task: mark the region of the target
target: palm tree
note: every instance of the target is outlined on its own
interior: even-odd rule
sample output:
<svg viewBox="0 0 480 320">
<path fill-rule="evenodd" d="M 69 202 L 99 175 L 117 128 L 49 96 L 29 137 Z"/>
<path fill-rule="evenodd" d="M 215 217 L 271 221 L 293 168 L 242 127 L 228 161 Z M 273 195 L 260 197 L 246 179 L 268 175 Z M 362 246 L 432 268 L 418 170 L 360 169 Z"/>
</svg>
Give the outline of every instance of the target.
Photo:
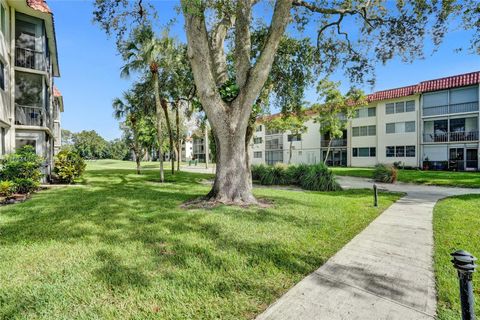
<svg viewBox="0 0 480 320">
<path fill-rule="evenodd" d="M 163 54 L 171 44 L 171 40 L 166 37 L 162 40 L 156 38 L 151 26 L 143 26 L 133 31 L 130 41 L 129 40 L 123 45 L 122 50 L 123 57 L 126 62 L 121 71 L 121 77 L 129 77 L 131 71 L 147 72 L 151 77 L 153 84 L 155 99 L 155 110 L 158 142 L 159 146 L 158 152 L 160 164 L 160 181 L 164 182 L 163 154 L 162 149 L 163 144 L 162 125 L 162 111 L 167 119 L 167 127 L 169 131 L 169 135 L 172 137 L 170 125 L 168 119 L 168 112 L 166 113 L 162 105 L 162 98 L 160 94 L 159 83 L 159 68 L 165 68 L 165 57 Z"/>
<path fill-rule="evenodd" d="M 132 136 L 132 143 L 130 146 L 134 153 L 136 164 L 136 170 L 137 174 L 141 174 L 141 169 L 140 163 L 142 155 L 142 148 L 139 142 L 138 136 L 139 134 L 139 119 L 141 116 L 141 111 L 138 106 L 138 102 L 133 93 L 131 92 L 124 92 L 123 96 L 123 100 L 119 98 L 115 98 L 112 104 L 114 111 L 114 117 L 119 120 L 125 118 L 125 125 L 131 130 Z"/>
</svg>

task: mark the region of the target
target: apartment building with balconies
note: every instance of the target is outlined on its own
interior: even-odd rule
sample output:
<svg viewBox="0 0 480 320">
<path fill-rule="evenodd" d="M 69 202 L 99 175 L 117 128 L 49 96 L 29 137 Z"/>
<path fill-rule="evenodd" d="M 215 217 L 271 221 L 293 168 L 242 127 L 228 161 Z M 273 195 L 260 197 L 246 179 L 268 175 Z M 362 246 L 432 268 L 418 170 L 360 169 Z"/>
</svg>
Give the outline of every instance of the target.
<svg viewBox="0 0 480 320">
<path fill-rule="evenodd" d="M 316 163 L 324 160 L 330 147 L 326 164 L 334 166 L 368 167 L 380 163 L 400 163 L 405 166 L 437 170 L 480 170 L 479 157 L 480 143 L 479 138 L 480 116 L 479 112 L 480 72 L 471 73 L 425 81 L 415 85 L 375 92 L 368 96 L 369 105 L 358 110 L 354 118 L 348 122 L 342 138 L 329 141 L 328 135 L 321 135 L 319 125 L 311 118 L 305 123 L 308 129 L 306 133 L 294 138 L 291 163 Z M 290 132 L 272 132 L 265 128 L 268 118 L 259 119 L 250 147 L 250 156 L 253 164 L 265 163 L 270 164 L 287 163 L 290 158 L 289 150 Z M 314 115 L 309 111 L 310 118 Z"/>
<path fill-rule="evenodd" d="M 20 0 L 14 1 L 0 0 L 0 119 L 2 154 L 12 152 L 17 148 L 27 145 L 32 145 L 38 154 L 46 159 L 44 173 L 48 175 L 53 164 L 53 155 L 61 148 L 61 127 L 60 114 L 64 110 L 63 99 L 59 91 L 54 86 L 54 77 L 59 77 L 59 69 L 53 15 L 46 3 L 42 0 Z"/>
</svg>

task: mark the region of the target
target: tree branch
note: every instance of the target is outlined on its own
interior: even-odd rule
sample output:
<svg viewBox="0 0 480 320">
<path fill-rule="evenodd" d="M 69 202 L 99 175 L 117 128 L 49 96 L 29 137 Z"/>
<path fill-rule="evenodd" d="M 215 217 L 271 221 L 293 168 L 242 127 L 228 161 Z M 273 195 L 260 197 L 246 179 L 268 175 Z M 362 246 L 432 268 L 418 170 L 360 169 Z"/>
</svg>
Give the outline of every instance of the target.
<svg viewBox="0 0 480 320">
<path fill-rule="evenodd" d="M 248 76 L 248 73 L 251 67 L 250 61 L 251 45 L 250 27 L 251 17 L 251 0 L 238 0 L 237 4 L 236 13 L 235 38 L 235 56 L 236 78 L 236 82 L 240 89 L 244 87 Z"/>
<path fill-rule="evenodd" d="M 292 0 L 277 0 L 275 6 L 271 24 L 265 42 L 263 49 L 255 64 L 249 74 L 245 87 L 239 91 L 240 93 L 237 99 L 242 99 L 240 106 L 245 106 L 241 111 L 243 116 L 248 117 L 251 111 L 251 107 L 257 98 L 269 75 L 276 52 L 282 37 L 290 20 L 290 11 L 292 7 Z"/>
<path fill-rule="evenodd" d="M 196 6 L 190 0 L 181 0 L 182 8 L 185 19 L 185 27 L 187 36 L 188 50 L 188 55 L 191 62 L 192 71 L 194 76 L 198 96 L 209 118 L 215 121 L 221 121 L 223 120 L 215 115 L 222 113 L 226 111 L 226 106 L 218 92 L 214 75 L 211 57 L 211 52 L 208 39 L 208 35 L 205 22 L 204 9 L 198 5 Z M 216 110 L 210 108 L 220 108 Z"/>
<path fill-rule="evenodd" d="M 228 30 L 232 27 L 235 22 L 235 17 L 225 16 L 214 26 L 211 32 L 210 42 L 211 56 L 212 61 L 215 75 L 216 85 L 218 86 L 224 83 L 228 80 L 227 66 L 226 61 L 226 56 L 224 50 L 224 44 L 225 40 Z"/>
</svg>

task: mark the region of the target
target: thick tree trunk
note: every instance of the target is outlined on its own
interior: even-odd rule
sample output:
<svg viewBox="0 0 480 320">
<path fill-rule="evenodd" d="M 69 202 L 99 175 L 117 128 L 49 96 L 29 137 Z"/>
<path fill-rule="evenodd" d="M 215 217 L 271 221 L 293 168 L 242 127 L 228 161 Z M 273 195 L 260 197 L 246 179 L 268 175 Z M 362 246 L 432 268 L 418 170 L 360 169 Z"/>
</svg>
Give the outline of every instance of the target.
<svg viewBox="0 0 480 320">
<path fill-rule="evenodd" d="M 180 171 L 181 153 L 181 147 L 180 128 L 180 124 L 179 113 L 180 103 L 178 102 L 177 101 L 175 110 L 176 118 L 176 137 L 177 161 L 177 171 Z"/>
<path fill-rule="evenodd" d="M 224 203 L 254 204 L 258 203 L 252 194 L 252 187 L 250 169 L 247 159 L 245 137 L 245 129 L 242 133 L 229 130 L 224 131 L 219 128 L 214 130 L 215 139 L 217 143 L 216 156 L 216 175 L 212 189 L 207 196 L 210 200 L 218 201 Z"/>
</svg>

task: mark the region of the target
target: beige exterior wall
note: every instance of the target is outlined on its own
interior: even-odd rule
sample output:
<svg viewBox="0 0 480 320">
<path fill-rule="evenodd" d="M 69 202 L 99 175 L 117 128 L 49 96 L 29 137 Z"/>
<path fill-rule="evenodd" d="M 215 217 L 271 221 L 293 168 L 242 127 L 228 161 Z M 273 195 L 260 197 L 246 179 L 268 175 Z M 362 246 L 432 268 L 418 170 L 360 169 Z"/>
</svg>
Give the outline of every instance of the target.
<svg viewBox="0 0 480 320">
<path fill-rule="evenodd" d="M 420 101 L 418 95 L 396 99 L 381 101 L 377 104 L 377 127 L 378 143 L 377 158 L 379 163 L 386 163 L 401 162 L 406 166 L 416 167 L 419 163 L 418 159 L 419 159 L 420 150 L 419 146 L 421 133 L 421 128 L 419 124 Z M 415 157 L 396 157 L 386 157 L 386 146 L 415 146 Z M 386 114 L 386 103 L 406 102 L 409 101 L 415 101 L 415 111 L 390 114 Z M 415 132 L 386 133 L 386 127 L 387 123 L 404 123 L 407 122 L 415 122 Z"/>
</svg>

